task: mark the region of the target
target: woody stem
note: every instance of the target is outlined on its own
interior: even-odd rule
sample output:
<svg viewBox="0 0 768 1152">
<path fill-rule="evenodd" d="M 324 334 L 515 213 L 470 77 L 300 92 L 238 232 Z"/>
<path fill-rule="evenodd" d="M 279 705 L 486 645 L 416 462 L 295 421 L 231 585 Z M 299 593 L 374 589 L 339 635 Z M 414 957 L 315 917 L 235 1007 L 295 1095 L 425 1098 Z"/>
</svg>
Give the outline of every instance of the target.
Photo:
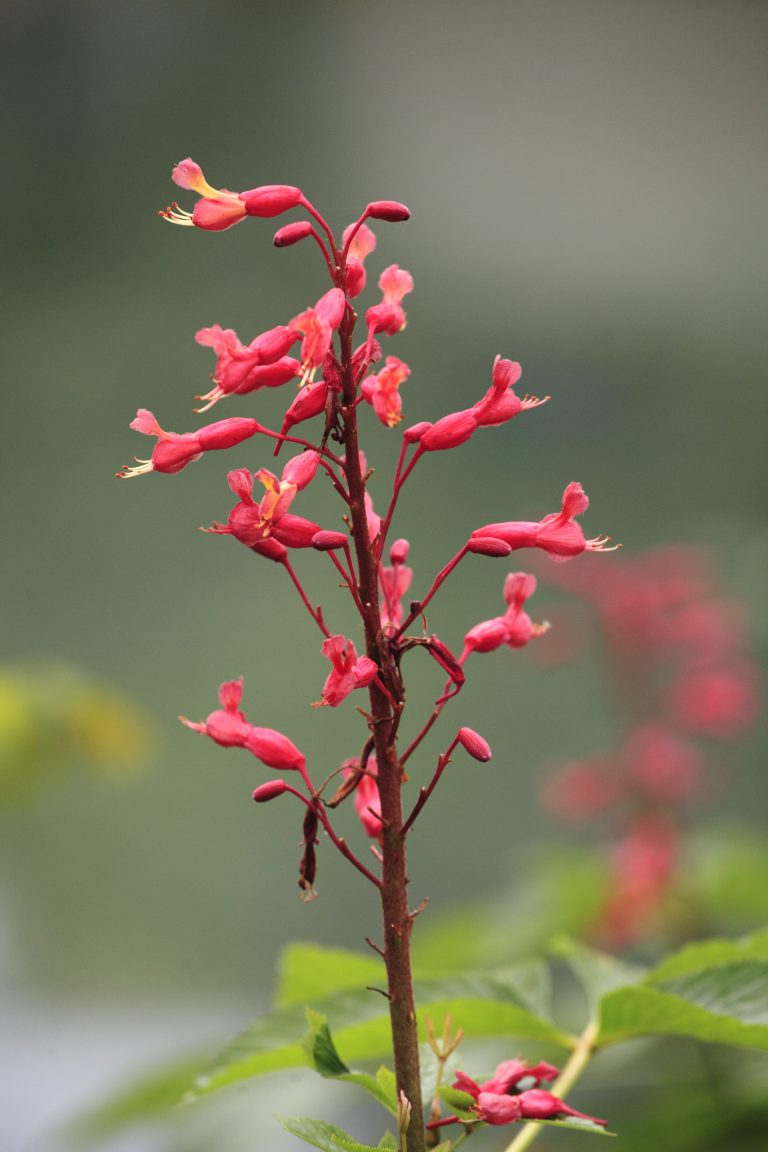
<svg viewBox="0 0 768 1152">
<path fill-rule="evenodd" d="M 410 955 L 410 941 L 413 919 L 408 907 L 407 892 L 408 879 L 402 805 L 402 770 L 396 748 L 395 735 L 404 693 L 387 637 L 382 631 L 378 597 L 378 565 L 372 549 L 364 503 L 365 490 L 358 443 L 356 388 L 352 360 L 352 332 L 356 317 L 350 309 L 345 314 L 339 329 L 346 475 L 350 501 L 350 515 L 358 575 L 358 589 L 367 655 L 377 663 L 380 675 L 369 686 L 371 731 L 375 747 L 381 817 L 382 881 L 380 890 L 383 918 L 385 960 L 397 1090 L 404 1093 L 411 1106 L 411 1120 L 405 1138 L 406 1152 L 425 1152 L 425 1126 L 421 1094 L 417 1026 Z"/>
</svg>

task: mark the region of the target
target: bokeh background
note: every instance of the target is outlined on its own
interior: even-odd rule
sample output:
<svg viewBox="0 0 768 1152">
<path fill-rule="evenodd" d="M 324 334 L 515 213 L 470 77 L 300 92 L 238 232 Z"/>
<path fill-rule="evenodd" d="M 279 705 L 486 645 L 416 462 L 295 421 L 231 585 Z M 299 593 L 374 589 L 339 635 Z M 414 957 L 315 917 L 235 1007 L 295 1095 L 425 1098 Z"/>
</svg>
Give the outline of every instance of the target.
<svg viewBox="0 0 768 1152">
<path fill-rule="evenodd" d="M 246 339 L 294 315 L 324 291 L 323 268 L 310 247 L 274 251 L 269 221 L 215 235 L 168 227 L 155 214 L 180 193 L 170 182 L 171 164 L 191 154 L 216 186 L 298 183 L 340 228 L 374 197 L 405 200 L 414 214 L 407 226 L 381 226 L 368 277 L 395 261 L 415 275 L 407 330 L 389 347 L 412 365 L 403 393 L 408 423 L 472 404 L 487 389 L 496 352 L 523 362 L 523 390 L 554 397 L 550 405 L 424 464 L 402 505 L 398 533 L 410 539 L 418 589 L 481 521 L 536 518 L 556 508 L 565 483 L 579 478 L 592 499 L 586 534 L 611 533 L 629 551 L 680 541 L 711 549 L 729 592 L 746 600 L 755 651 L 766 646 L 766 381 L 768 4 L 727 0 L 556 0 L 270 3 L 5 0 L 0 13 L 5 140 L 3 300 L 4 341 L 2 662 L 56 692 L 80 677 L 110 698 L 121 737 L 91 758 L 117 770 L 90 772 L 76 745 L 59 772 L 35 763 L 0 815 L 0 986 L 3 1113 L 8 1151 L 59 1147 L 44 1130 L 154 1058 L 227 1037 L 265 1002 L 279 944 L 297 936 L 357 947 L 376 924 L 362 881 L 323 850 L 317 903 L 304 907 L 296 897 L 298 814 L 288 803 L 257 810 L 248 801 L 260 766 L 194 738 L 174 717 L 207 715 L 220 680 L 244 674 L 249 719 L 284 730 L 328 771 L 360 747 L 354 709 L 311 711 L 326 670 L 308 619 L 279 570 L 233 543 L 196 531 L 229 511 L 226 467 L 267 463 L 257 445 L 203 460 L 177 477 L 149 476 L 118 485 L 113 473 L 145 444 L 127 425 L 141 405 L 179 432 L 194 427 L 193 396 L 205 390 L 214 361 L 193 342 L 195 329 L 218 321 Z M 455 717 L 481 731 L 500 752 L 490 768 L 455 766 L 413 847 L 414 892 L 437 916 L 457 900 L 480 900 L 546 848 L 554 830 L 535 805 L 544 765 L 610 739 L 612 718 L 597 662 L 587 655 L 576 669 L 543 667 L 520 653 L 480 660 Z M 457 647 L 467 626 L 500 611 L 501 569 L 477 561 L 439 595 L 429 623 Z M 736 783 L 719 797 L 717 818 L 759 826 L 765 807 L 764 743 L 758 734 L 739 750 Z M 322 556 L 300 557 L 300 570 L 336 628 L 347 623 Z M 260 394 L 215 409 L 276 422 L 285 398 Z M 370 460 L 385 477 L 394 460 L 397 437 L 370 421 Z M 440 682 L 425 660 L 413 705 L 428 704 Z M 302 512 L 337 515 L 322 491 L 306 495 Z M 149 1133 L 130 1148 L 159 1148 Z"/>
</svg>

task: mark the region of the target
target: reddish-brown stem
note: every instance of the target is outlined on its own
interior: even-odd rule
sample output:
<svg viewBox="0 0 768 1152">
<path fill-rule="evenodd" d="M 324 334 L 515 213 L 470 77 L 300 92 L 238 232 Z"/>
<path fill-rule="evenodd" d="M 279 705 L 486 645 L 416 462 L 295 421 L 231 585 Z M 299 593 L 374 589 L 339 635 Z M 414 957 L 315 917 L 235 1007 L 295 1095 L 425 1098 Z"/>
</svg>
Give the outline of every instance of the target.
<svg viewBox="0 0 768 1152">
<path fill-rule="evenodd" d="M 356 388 L 352 360 L 352 334 L 356 317 L 348 310 L 339 329 L 345 452 L 345 470 L 350 498 L 350 518 L 357 565 L 359 595 L 367 655 L 377 663 L 380 674 L 370 686 L 370 725 L 375 747 L 381 818 L 382 875 L 381 892 L 384 935 L 384 950 L 397 1091 L 405 1094 L 411 1106 L 411 1121 L 405 1137 L 405 1152 L 425 1152 L 424 1116 L 421 1093 L 417 1025 L 410 955 L 410 942 L 413 920 L 408 907 L 407 892 L 408 881 L 402 805 L 402 769 L 398 757 L 395 739 L 403 698 L 402 685 L 389 640 L 382 630 L 378 594 L 378 564 L 372 548 L 364 504 L 365 482 L 361 469 L 357 427 Z"/>
<path fill-rule="evenodd" d="M 286 556 L 282 561 L 282 563 L 294 584 L 302 600 L 310 614 L 326 637 L 330 637 L 331 634 L 324 622 L 321 606 L 314 608 L 308 598 L 289 560 Z"/>
<path fill-rule="evenodd" d="M 405 835 L 428 800 L 437 784 L 445 768 L 450 762 L 450 754 L 458 743 L 458 737 L 456 737 L 446 752 L 439 756 L 437 766 L 429 785 L 425 788 L 421 788 L 416 802 L 402 829 L 402 835 Z"/>
<path fill-rule="evenodd" d="M 328 555 L 342 578 L 344 587 L 348 589 L 352 597 L 359 612 L 362 614 L 363 609 L 353 577 L 351 573 L 346 571 L 333 550 Z"/>
<path fill-rule="evenodd" d="M 347 505 L 349 502 L 349 496 L 347 491 L 327 461 L 321 458 L 320 462 L 320 466 L 324 468 L 331 480 L 335 489 Z"/>
<path fill-rule="evenodd" d="M 262 434 L 279 441 L 281 446 L 283 442 L 294 443 L 318 453 L 339 467 L 343 467 L 343 462 L 332 452 L 328 449 L 323 447 L 319 447 L 308 440 L 279 432 L 261 426 L 258 431 Z"/>
<path fill-rule="evenodd" d="M 286 791 L 297 797 L 310 809 L 314 810 L 324 829 L 335 846 L 355 867 L 363 875 L 378 888 L 381 889 L 381 880 L 372 873 L 355 855 L 348 847 L 345 841 L 336 834 L 321 804 L 316 800 L 309 800 L 299 791 L 288 784 Z"/>
<path fill-rule="evenodd" d="M 407 446 L 404 440 L 401 449 L 393 485 L 393 494 L 385 516 L 381 524 L 377 538 L 376 552 L 378 557 L 382 556 L 388 532 L 400 492 L 412 469 L 419 457 L 418 451 L 401 477 L 401 470 Z"/>
<path fill-rule="evenodd" d="M 416 618 L 420 615 L 444 582 L 468 552 L 468 548 L 465 544 L 460 551 L 453 557 L 437 575 L 425 597 L 417 603 L 417 607 L 412 610 L 395 635 L 394 640 L 399 639 Z"/>
</svg>

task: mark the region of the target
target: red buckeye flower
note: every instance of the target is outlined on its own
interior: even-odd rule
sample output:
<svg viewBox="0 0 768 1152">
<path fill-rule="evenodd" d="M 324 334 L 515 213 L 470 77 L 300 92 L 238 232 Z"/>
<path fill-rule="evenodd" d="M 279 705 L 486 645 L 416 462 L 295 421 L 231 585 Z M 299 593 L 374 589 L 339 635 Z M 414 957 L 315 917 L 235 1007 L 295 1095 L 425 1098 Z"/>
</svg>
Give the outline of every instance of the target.
<svg viewBox="0 0 768 1152">
<path fill-rule="evenodd" d="M 224 683 L 219 688 L 219 697 L 222 708 L 213 712 L 202 722 L 194 722 L 182 716 L 179 720 L 194 731 L 207 736 L 223 747 L 241 747 L 247 749 L 267 766 L 281 770 L 293 769 L 301 771 L 305 768 L 305 757 L 287 737 L 275 730 L 257 727 L 249 723 L 239 707 L 242 695 L 242 678 Z"/>
<path fill-rule="evenodd" d="M 134 458 L 135 466 L 126 466 L 116 475 L 120 478 L 130 478 L 153 471 L 168 473 L 180 472 L 188 463 L 198 460 L 205 451 L 226 449 L 240 443 L 263 429 L 256 420 L 249 418 L 230 418 L 207 425 L 192 433 L 179 434 L 163 430 L 150 410 L 139 409 L 136 418 L 129 424 L 132 429 L 157 438 L 157 443 L 149 460 Z"/>
</svg>

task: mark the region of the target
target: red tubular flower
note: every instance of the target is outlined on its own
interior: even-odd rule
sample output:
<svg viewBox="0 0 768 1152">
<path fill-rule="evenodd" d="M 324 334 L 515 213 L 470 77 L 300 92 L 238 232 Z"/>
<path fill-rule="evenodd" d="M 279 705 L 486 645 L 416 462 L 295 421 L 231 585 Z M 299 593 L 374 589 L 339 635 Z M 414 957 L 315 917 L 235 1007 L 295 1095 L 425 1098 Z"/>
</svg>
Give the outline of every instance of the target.
<svg viewBox="0 0 768 1152">
<path fill-rule="evenodd" d="M 174 224 L 198 227 L 205 230 L 223 230 L 237 223 L 248 215 L 260 217 L 271 217 L 281 214 L 302 202 L 303 198 L 300 188 L 283 185 L 266 185 L 241 193 L 232 192 L 226 189 L 217 189 L 208 184 L 200 167 L 189 157 L 175 166 L 172 172 L 172 181 L 183 188 L 195 191 L 201 197 L 190 214 L 175 203 L 159 214 Z"/>
<path fill-rule="evenodd" d="M 295 745 L 280 732 L 267 728 L 261 728 L 251 725 L 239 708 L 242 692 L 242 677 L 238 680 L 224 683 L 220 686 L 219 697 L 222 709 L 212 712 L 204 722 L 193 722 L 185 717 L 180 717 L 181 722 L 196 732 L 207 736 L 223 747 L 242 747 L 248 750 L 268 767 L 284 770 L 292 769 L 302 771 L 305 767 L 305 758 Z"/>
<path fill-rule="evenodd" d="M 315 707 L 324 706 L 337 707 L 352 691 L 369 685 L 377 674 L 378 668 L 375 662 L 366 656 L 358 657 L 354 644 L 342 635 L 335 635 L 326 639 L 322 646 L 322 653 L 332 662 L 332 671 L 328 676 L 322 691 L 322 699 L 314 704 Z"/>
<path fill-rule="evenodd" d="M 525 1089 L 529 1089 L 543 1082 L 554 1080 L 559 1074 L 559 1069 L 546 1062 L 541 1062 L 531 1067 L 525 1060 L 513 1059 L 502 1062 L 497 1067 L 492 1078 L 480 1084 L 461 1071 L 457 1071 L 453 1088 L 467 1093 L 477 1100 L 482 1092 L 500 1095 L 504 1095 Z"/>
<path fill-rule="evenodd" d="M 239 194 L 248 215 L 263 218 L 271 218 L 279 215 L 300 204 L 304 198 L 299 187 L 284 185 L 264 185 Z"/>
<path fill-rule="evenodd" d="M 512 648 L 523 647 L 533 638 L 543 635 L 548 629 L 548 624 L 534 624 L 523 608 L 523 604 L 536 591 L 536 578 L 532 575 L 520 572 L 508 574 L 504 587 L 504 596 L 508 606 L 505 615 L 479 623 L 469 630 L 465 636 L 461 662 L 465 660 L 471 652 L 489 652 L 497 649 L 504 644 Z"/>
<path fill-rule="evenodd" d="M 513 1096 L 501 1095 L 489 1092 L 481 1092 L 477 1100 L 476 1111 L 479 1119 L 491 1125 L 503 1125 L 523 1120 L 555 1120 L 573 1117 L 585 1120 L 602 1127 L 606 1125 L 608 1121 L 594 1117 L 571 1108 L 561 1100 L 547 1091 L 536 1089 L 532 1089 Z"/>
<path fill-rule="evenodd" d="M 281 431 L 282 435 L 286 435 L 293 426 L 317 415 L 325 409 L 328 393 L 328 386 L 325 381 L 321 380 L 304 386 L 298 393 L 286 412 Z"/>
<path fill-rule="evenodd" d="M 472 538 L 494 537 L 508 543 L 513 550 L 525 547 L 539 547 L 555 561 L 565 561 L 586 550 L 600 552 L 615 550 L 617 546 L 607 548 L 609 537 L 599 537 L 586 541 L 583 532 L 574 519 L 589 507 L 589 501 L 581 485 L 573 481 L 564 490 L 561 512 L 548 515 L 538 522 L 503 522 L 486 525 L 473 531 Z"/>
<path fill-rule="evenodd" d="M 213 379 L 216 387 L 202 398 L 214 403 L 224 395 L 244 394 L 259 388 L 277 386 L 299 375 L 300 367 L 298 361 L 286 355 L 298 338 L 298 333 L 286 326 L 279 326 L 259 335 L 248 345 L 243 345 L 233 329 L 222 329 L 219 324 L 198 330 L 194 338 L 200 345 L 211 347 L 218 358 Z"/>
<path fill-rule="evenodd" d="M 413 570 L 402 563 L 397 563 L 390 566 L 381 565 L 379 569 L 379 576 L 382 593 L 381 602 L 381 620 L 383 628 L 397 630 L 402 622 L 403 618 L 402 600 L 410 588 L 413 576 Z M 395 552 L 395 545 L 391 551 Z"/>
<path fill-rule="evenodd" d="M 248 418 L 231 418 L 207 425 L 192 433 L 179 434 L 164 431 L 149 410 L 139 409 L 136 417 L 129 427 L 135 430 L 158 438 L 150 460 L 135 459 L 135 466 L 126 466 L 117 474 L 119 478 L 129 478 L 152 471 L 171 473 L 179 472 L 189 463 L 198 459 L 204 451 L 224 449 L 240 443 L 263 429 L 256 420 Z"/>
<path fill-rule="evenodd" d="M 366 285 L 366 273 L 364 264 L 366 257 L 375 250 L 377 241 L 374 232 L 364 224 L 360 224 L 355 233 L 347 251 L 346 264 L 347 275 L 346 280 L 347 293 L 350 298 L 354 298 L 362 293 Z M 350 235 L 355 227 L 354 223 L 348 226 L 343 232 L 343 243 L 346 245 Z"/>
<path fill-rule="evenodd" d="M 394 427 L 402 418 L 402 403 L 399 391 L 400 384 L 410 376 L 410 369 L 406 363 L 393 356 L 387 356 L 384 366 L 378 374 L 368 376 L 362 385 L 361 392 L 366 401 L 372 405 L 379 420 L 387 427 Z"/>
<path fill-rule="evenodd" d="M 522 373 L 520 364 L 497 356 L 494 362 L 492 386 L 481 400 L 475 404 L 473 410 L 477 416 L 479 426 L 494 426 L 502 424 L 511 419 L 521 411 L 539 406 L 547 401 L 550 397 L 539 398 L 528 396 L 521 400 L 514 392 L 514 387 Z"/>
<path fill-rule="evenodd" d="M 228 474 L 228 486 L 241 501 L 231 510 L 226 526 L 216 522 L 207 531 L 217 534 L 230 534 L 251 549 L 278 560 L 284 556 L 279 547 L 302 548 L 312 546 L 312 539 L 321 530 L 317 524 L 287 512 L 297 491 L 306 486 L 316 470 L 319 456 L 316 452 L 307 452 L 286 462 L 281 481 L 265 468 L 252 475 L 247 469 L 234 470 Z M 260 503 L 253 500 L 253 479 L 259 480 L 264 486 L 265 494 Z"/>
<path fill-rule="evenodd" d="M 366 313 L 366 323 L 370 332 L 374 334 L 382 332 L 389 335 L 395 335 L 406 326 L 406 315 L 402 305 L 402 298 L 413 290 L 414 285 L 412 276 L 397 265 L 391 265 L 383 271 L 379 279 L 379 286 L 383 294 L 383 298 L 380 304 L 370 307 Z"/>
<path fill-rule="evenodd" d="M 186 226 L 196 226 L 205 230 L 222 230 L 230 227 L 246 217 L 246 207 L 240 195 L 224 189 L 217 189 L 208 184 L 200 167 L 190 157 L 175 166 L 172 172 L 172 179 L 178 186 L 195 191 L 201 198 L 197 203 L 192 213 L 182 210 L 175 202 L 159 215 L 173 223 Z"/>
<path fill-rule="evenodd" d="M 360 775 L 355 790 L 355 809 L 367 835 L 375 839 L 380 839 L 381 835 L 382 824 L 379 809 L 379 800 L 378 787 L 376 782 L 377 772 L 377 766 L 375 756 L 371 755 L 368 760 L 365 774 Z M 360 765 L 359 759 L 349 759 L 342 766 L 344 775 L 347 779 L 359 775 Z"/>
<path fill-rule="evenodd" d="M 428 451 L 437 451 L 450 449 L 458 446 L 469 440 L 479 425 L 477 415 L 472 408 L 447 415 L 433 424 L 429 424 L 424 427 L 419 436 L 415 436 L 416 430 L 419 426 L 415 426 L 409 430 L 411 438 L 417 438 L 421 449 Z"/>
<path fill-rule="evenodd" d="M 323 361 L 331 346 L 333 332 L 339 327 L 346 307 L 346 299 L 341 289 L 332 288 L 319 299 L 316 304 L 298 315 L 291 321 L 290 331 L 303 336 L 301 349 L 302 373 L 300 384 L 304 384 Z"/>
</svg>

